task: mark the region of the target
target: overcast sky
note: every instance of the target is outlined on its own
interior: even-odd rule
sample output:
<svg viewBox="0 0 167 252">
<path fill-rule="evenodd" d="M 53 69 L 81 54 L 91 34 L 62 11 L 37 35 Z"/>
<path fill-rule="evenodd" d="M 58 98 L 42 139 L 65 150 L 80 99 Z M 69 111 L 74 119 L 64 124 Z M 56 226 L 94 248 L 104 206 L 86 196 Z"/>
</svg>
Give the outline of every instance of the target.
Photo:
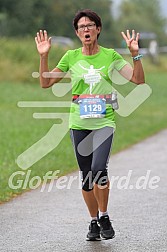
<svg viewBox="0 0 167 252">
<path fill-rule="evenodd" d="M 160 0 L 161 7 L 162 11 L 162 14 L 167 17 L 167 0 Z"/>
</svg>

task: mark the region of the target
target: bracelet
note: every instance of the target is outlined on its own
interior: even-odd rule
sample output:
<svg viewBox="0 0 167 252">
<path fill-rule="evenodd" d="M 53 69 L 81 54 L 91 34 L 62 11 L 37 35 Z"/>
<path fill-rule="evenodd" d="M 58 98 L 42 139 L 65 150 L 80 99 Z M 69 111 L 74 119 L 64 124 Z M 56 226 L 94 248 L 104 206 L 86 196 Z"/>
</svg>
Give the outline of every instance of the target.
<svg viewBox="0 0 167 252">
<path fill-rule="evenodd" d="M 142 54 L 138 54 L 137 56 L 132 57 L 134 61 L 136 61 L 140 60 L 143 56 Z"/>
</svg>

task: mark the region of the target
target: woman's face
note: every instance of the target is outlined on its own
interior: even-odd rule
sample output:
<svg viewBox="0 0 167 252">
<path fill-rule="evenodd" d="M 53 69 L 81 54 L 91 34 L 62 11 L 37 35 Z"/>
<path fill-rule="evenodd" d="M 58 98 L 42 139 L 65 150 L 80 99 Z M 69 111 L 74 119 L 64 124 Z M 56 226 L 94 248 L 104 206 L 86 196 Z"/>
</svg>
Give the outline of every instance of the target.
<svg viewBox="0 0 167 252">
<path fill-rule="evenodd" d="M 83 44 L 88 45 L 94 43 L 96 40 L 97 42 L 97 36 L 100 32 L 100 27 L 96 27 L 95 22 L 90 20 L 88 17 L 81 17 L 83 18 L 79 19 L 78 24 L 78 30 L 76 31 L 76 35 L 78 36 L 82 43 Z"/>
</svg>

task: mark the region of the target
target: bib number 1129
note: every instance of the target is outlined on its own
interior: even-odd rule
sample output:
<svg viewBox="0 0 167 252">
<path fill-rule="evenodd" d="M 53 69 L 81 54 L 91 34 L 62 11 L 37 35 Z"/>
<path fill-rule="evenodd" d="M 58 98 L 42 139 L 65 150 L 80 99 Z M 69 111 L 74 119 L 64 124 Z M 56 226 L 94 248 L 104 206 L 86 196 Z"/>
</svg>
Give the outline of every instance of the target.
<svg viewBox="0 0 167 252">
<path fill-rule="evenodd" d="M 104 100 L 100 98 L 83 98 L 82 100 L 81 98 L 79 105 L 80 103 L 80 116 L 82 119 L 87 118 L 101 118 L 105 116 L 106 112 L 106 105 L 105 100 Z"/>
<path fill-rule="evenodd" d="M 101 112 L 102 110 L 102 105 L 100 104 L 92 104 L 86 105 L 86 104 L 82 107 L 84 107 L 84 111 L 87 112 Z"/>
</svg>

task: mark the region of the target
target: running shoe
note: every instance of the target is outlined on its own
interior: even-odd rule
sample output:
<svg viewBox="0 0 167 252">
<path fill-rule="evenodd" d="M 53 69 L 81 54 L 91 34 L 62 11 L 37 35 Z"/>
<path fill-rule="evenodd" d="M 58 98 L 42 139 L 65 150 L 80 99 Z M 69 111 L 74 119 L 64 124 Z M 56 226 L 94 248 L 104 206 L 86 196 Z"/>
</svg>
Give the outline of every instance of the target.
<svg viewBox="0 0 167 252">
<path fill-rule="evenodd" d="M 92 220 L 89 226 L 89 231 L 87 235 L 87 240 L 91 241 L 100 240 L 100 227 L 98 225 L 97 220 Z"/>
<path fill-rule="evenodd" d="M 111 239 L 115 237 L 115 232 L 113 228 L 110 220 L 108 215 L 104 215 L 106 216 L 102 216 L 99 220 L 98 218 L 98 222 L 100 226 L 100 234 L 103 239 Z"/>
</svg>

